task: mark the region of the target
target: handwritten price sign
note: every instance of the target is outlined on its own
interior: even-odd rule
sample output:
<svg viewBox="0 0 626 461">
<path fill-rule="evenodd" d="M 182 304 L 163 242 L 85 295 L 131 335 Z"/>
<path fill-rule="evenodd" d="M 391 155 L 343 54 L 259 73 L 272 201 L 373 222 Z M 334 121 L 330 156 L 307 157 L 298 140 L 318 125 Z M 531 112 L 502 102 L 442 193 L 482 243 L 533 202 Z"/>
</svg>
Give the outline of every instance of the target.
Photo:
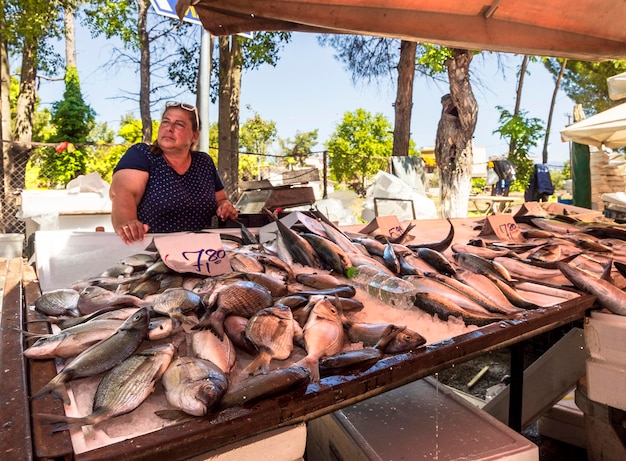
<svg viewBox="0 0 626 461">
<path fill-rule="evenodd" d="M 232 271 L 229 259 L 223 247 L 219 235 L 208 233 L 192 233 L 188 234 L 174 234 L 165 236 L 155 237 L 155 244 L 165 264 L 174 271 L 185 273 L 191 273 L 212 276 L 226 273 Z"/>
</svg>

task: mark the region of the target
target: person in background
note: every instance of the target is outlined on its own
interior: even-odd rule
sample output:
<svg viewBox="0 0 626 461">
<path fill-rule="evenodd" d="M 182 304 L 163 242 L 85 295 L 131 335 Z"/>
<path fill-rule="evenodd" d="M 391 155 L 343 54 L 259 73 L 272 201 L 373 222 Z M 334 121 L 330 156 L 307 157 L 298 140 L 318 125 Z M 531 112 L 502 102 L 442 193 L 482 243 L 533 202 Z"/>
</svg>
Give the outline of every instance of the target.
<svg viewBox="0 0 626 461">
<path fill-rule="evenodd" d="M 151 145 L 141 143 L 131 146 L 120 159 L 114 170 L 110 191 L 112 206 L 111 220 L 115 231 L 126 244 L 141 240 L 147 232 L 156 233 L 166 233 L 188 231 L 192 232 L 210 228 L 214 215 L 224 221 L 238 219 L 238 211 L 227 198 L 222 181 L 211 157 L 206 153 L 192 149 L 200 134 L 200 120 L 196 107 L 183 103 L 168 101 L 159 127 L 157 141 Z"/>
</svg>

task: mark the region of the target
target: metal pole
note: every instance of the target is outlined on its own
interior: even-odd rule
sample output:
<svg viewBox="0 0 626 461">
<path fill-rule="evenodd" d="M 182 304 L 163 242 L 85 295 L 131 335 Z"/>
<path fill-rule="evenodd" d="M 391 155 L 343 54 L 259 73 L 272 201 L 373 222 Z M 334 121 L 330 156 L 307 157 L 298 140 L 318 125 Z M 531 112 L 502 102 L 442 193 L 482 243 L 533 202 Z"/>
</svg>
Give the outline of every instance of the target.
<svg viewBox="0 0 626 461">
<path fill-rule="evenodd" d="M 198 106 L 201 122 L 201 126 L 199 142 L 199 150 L 205 152 L 209 152 L 209 109 L 210 99 L 209 95 L 210 91 L 211 61 L 211 45 L 212 41 L 210 32 L 202 28 L 200 56 L 200 71 L 199 75 L 200 79 L 199 83 Z"/>
</svg>

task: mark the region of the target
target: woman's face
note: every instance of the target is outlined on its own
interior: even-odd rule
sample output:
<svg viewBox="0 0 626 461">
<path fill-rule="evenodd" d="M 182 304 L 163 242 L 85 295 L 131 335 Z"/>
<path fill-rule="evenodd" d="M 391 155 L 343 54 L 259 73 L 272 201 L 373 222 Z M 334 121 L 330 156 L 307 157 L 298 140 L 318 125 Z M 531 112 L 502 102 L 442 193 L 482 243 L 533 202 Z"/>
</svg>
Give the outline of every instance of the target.
<svg viewBox="0 0 626 461">
<path fill-rule="evenodd" d="M 197 140 L 199 136 L 199 132 L 193 129 L 195 113 L 191 112 L 178 107 L 167 108 L 163 116 L 158 132 L 158 144 L 165 153 L 169 150 L 183 150 L 188 151 Z"/>
</svg>

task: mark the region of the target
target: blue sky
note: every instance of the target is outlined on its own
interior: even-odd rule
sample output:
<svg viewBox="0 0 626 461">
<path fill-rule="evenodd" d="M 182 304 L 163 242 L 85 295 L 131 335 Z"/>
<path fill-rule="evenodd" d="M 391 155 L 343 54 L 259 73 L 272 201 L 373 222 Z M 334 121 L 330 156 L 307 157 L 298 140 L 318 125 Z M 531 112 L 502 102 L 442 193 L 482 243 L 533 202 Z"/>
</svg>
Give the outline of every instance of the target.
<svg viewBox="0 0 626 461">
<path fill-rule="evenodd" d="M 286 46 L 276 67 L 265 66 L 258 70 L 244 73 L 241 94 L 241 124 L 256 111 L 264 119 L 276 122 L 279 138 L 293 138 L 297 131 L 319 130 L 317 150 L 323 150 L 323 145 L 340 122 L 345 112 L 362 108 L 372 113 L 382 113 L 393 124 L 393 103 L 395 99 L 395 88 L 389 81 L 367 85 L 361 84 L 353 85 L 351 76 L 333 56 L 333 48 L 320 48 L 314 34 L 294 33 L 292 42 Z M 93 39 L 78 25 L 77 36 L 77 59 L 82 88 L 86 101 L 96 110 L 98 122 L 106 122 L 116 129 L 122 116 L 132 113 L 139 118 L 138 103 L 119 98 L 130 93 L 138 93 L 139 77 L 136 69 L 112 69 L 106 67 L 113 44 L 104 39 Z M 479 105 L 478 123 L 475 133 L 475 146 L 486 148 L 487 156 L 503 156 L 508 144 L 493 132 L 497 127 L 499 114 L 495 107 L 499 104 L 512 112 L 515 100 L 516 70 L 523 57 L 509 54 L 496 55 L 484 53 L 474 58 L 471 66 L 473 90 Z M 418 148 L 434 146 L 437 126 L 441 110 L 440 99 L 447 91 L 447 86 L 422 77 L 416 77 L 415 82 L 411 136 Z M 546 121 L 554 84 L 547 70 L 540 63 L 531 63 L 525 82 L 521 107 L 531 116 Z M 560 165 L 569 158 L 569 144 L 561 142 L 559 131 L 569 123 L 567 115 L 572 113 L 573 103 L 563 92 L 559 91 L 553 118 L 549 149 L 549 165 Z M 42 81 L 39 89 L 42 104 L 50 104 L 63 96 L 63 82 Z M 216 122 L 217 111 L 213 104 L 209 110 L 209 122 Z M 542 139 L 539 145 L 531 151 L 541 163 Z M 195 96 L 189 94 L 176 98 L 184 102 L 195 103 Z M 153 116 L 160 116 L 160 109 Z"/>
</svg>

